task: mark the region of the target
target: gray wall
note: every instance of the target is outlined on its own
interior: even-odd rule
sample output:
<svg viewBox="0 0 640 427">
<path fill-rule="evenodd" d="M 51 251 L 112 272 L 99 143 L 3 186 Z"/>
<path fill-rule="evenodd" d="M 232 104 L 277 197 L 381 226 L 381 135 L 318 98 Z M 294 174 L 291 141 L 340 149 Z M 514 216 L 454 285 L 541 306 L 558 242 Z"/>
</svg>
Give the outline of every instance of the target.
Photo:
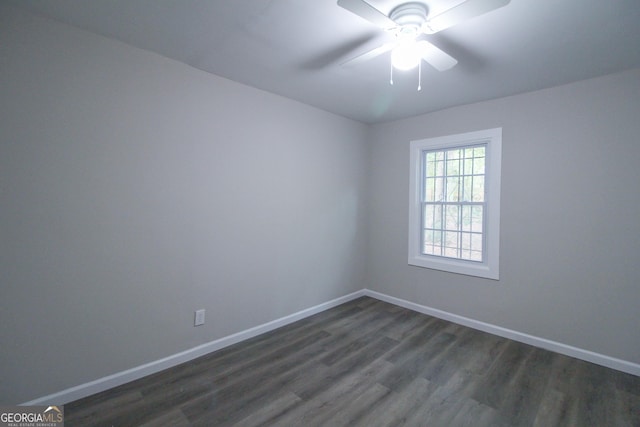
<svg viewBox="0 0 640 427">
<path fill-rule="evenodd" d="M 0 400 L 2 404 L 22 402 L 147 363 L 330 300 L 364 287 L 366 148 L 362 124 L 208 74 L 144 51 L 0 6 Z M 207 324 L 193 328 L 193 310 L 207 309 Z"/>
<path fill-rule="evenodd" d="M 640 69 L 540 91 L 451 109 L 405 120 L 373 126 L 370 130 L 371 155 L 369 187 L 370 192 L 367 266 L 369 288 L 398 298 L 640 364 L 640 204 Z M 503 127 L 500 282 L 407 266 L 409 140 L 484 129 Z"/>
</svg>

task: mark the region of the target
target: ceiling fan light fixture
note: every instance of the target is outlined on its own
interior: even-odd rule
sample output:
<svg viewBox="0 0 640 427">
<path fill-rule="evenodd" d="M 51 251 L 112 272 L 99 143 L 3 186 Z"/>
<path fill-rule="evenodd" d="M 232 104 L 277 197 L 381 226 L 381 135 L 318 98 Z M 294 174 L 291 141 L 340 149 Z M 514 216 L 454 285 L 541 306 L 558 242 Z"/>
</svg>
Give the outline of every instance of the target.
<svg viewBox="0 0 640 427">
<path fill-rule="evenodd" d="M 394 68 L 405 71 L 410 70 L 418 66 L 421 59 L 420 50 L 416 40 L 406 40 L 399 43 L 391 52 L 391 62 Z"/>
<path fill-rule="evenodd" d="M 395 30 L 395 35 L 398 41 L 397 46 L 391 51 L 391 62 L 393 67 L 399 70 L 410 70 L 418 66 L 421 60 L 421 53 L 418 46 L 416 38 L 419 36 L 421 28 L 427 17 L 427 9 L 426 5 L 416 2 L 408 2 L 400 5 L 391 11 L 389 18 L 399 25 Z"/>
</svg>

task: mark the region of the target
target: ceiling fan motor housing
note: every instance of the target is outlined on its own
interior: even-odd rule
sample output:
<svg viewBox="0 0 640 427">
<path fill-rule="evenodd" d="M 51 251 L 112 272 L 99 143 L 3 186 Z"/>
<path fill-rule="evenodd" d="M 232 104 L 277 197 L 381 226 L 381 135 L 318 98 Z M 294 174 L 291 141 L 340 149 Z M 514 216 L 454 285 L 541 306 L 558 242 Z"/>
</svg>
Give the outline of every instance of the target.
<svg viewBox="0 0 640 427">
<path fill-rule="evenodd" d="M 394 8 L 388 17 L 398 24 L 397 35 L 400 37 L 410 37 L 414 38 L 420 34 L 422 26 L 426 21 L 428 10 L 425 4 L 417 2 L 408 2 L 400 5 Z"/>
</svg>

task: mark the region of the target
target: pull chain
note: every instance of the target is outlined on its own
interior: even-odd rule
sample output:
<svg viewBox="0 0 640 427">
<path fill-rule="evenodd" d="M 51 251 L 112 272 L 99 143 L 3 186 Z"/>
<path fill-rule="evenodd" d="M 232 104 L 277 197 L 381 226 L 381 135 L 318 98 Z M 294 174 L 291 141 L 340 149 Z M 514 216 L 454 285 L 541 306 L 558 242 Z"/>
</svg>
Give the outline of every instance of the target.
<svg viewBox="0 0 640 427">
<path fill-rule="evenodd" d="M 421 92 L 422 87 L 421 86 L 421 76 L 422 62 L 421 60 L 418 64 L 418 85 L 417 90 Z M 390 62 L 390 85 L 394 85 L 393 76 L 393 71 L 394 67 L 392 62 Z"/>
</svg>

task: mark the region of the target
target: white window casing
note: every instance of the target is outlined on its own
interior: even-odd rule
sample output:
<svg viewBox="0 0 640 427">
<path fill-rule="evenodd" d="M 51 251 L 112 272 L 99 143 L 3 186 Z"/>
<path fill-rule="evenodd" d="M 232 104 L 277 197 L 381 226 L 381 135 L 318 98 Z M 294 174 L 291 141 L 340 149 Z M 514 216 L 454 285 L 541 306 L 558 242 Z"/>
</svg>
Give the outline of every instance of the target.
<svg viewBox="0 0 640 427">
<path fill-rule="evenodd" d="M 502 128 L 496 128 L 467 133 L 410 141 L 410 182 L 408 260 L 410 265 L 499 280 L 500 197 Z M 484 189 L 484 194 L 479 194 L 478 189 Z"/>
</svg>

